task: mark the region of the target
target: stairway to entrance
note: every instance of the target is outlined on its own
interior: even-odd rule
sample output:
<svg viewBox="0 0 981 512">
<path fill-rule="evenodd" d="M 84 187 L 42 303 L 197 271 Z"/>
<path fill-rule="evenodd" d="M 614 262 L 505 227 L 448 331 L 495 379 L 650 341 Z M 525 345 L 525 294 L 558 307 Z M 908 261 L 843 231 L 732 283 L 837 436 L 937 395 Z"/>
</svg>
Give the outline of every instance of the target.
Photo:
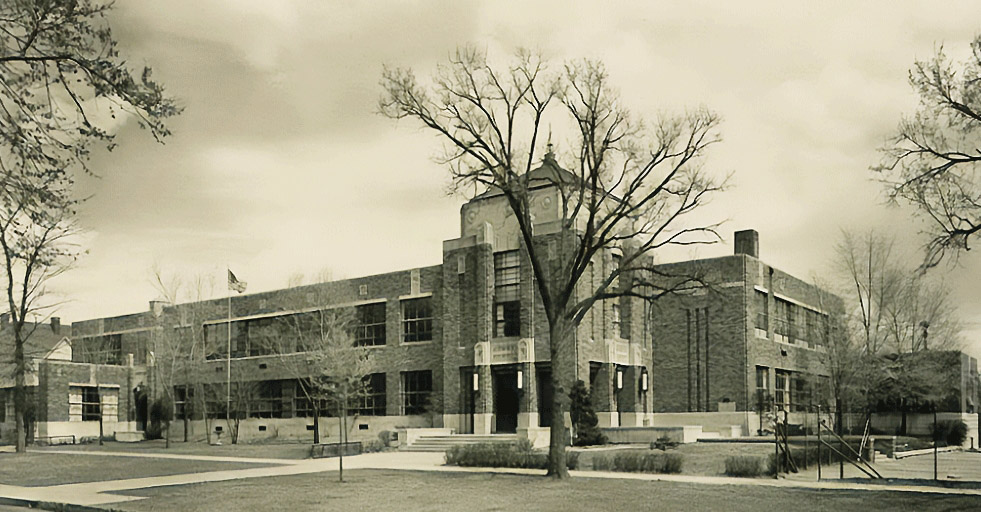
<svg viewBox="0 0 981 512">
<path fill-rule="evenodd" d="M 402 451 L 431 452 L 444 452 L 453 446 L 471 444 L 494 442 L 506 443 L 510 442 L 514 442 L 518 440 L 517 434 L 491 434 L 487 435 L 475 434 L 455 434 L 449 435 L 420 436 L 412 443 L 402 448 Z"/>
</svg>

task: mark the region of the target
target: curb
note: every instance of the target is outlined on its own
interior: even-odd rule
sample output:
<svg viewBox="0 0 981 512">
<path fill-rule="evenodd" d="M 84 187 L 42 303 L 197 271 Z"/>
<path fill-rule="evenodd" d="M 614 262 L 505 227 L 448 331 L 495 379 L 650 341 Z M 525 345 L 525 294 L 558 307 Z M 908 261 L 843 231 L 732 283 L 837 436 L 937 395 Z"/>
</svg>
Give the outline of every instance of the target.
<svg viewBox="0 0 981 512">
<path fill-rule="evenodd" d="M 25 499 L 4 497 L 0 497 L 0 505 L 5 505 L 58 512 L 123 512 L 119 509 L 95 507 L 91 506 L 64 503 Z"/>
</svg>

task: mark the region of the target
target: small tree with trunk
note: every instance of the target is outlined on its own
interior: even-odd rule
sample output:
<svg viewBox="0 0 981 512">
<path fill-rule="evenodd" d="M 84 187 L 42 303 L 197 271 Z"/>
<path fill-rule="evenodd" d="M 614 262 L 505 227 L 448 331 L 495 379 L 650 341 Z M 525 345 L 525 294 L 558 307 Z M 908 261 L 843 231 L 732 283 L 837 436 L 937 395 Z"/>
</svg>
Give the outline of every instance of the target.
<svg viewBox="0 0 981 512">
<path fill-rule="evenodd" d="M 329 274 L 323 272 L 319 283 L 287 292 L 295 297 L 293 301 L 288 300 L 283 304 L 289 312 L 278 318 L 276 334 L 268 340 L 284 367 L 297 379 L 301 391 L 312 406 L 314 417 L 314 443 L 320 443 L 319 415 L 323 412 L 319 404 L 324 404 L 331 409 L 339 419 L 339 479 L 343 482 L 343 450 L 348 438 L 347 418 L 367 392 L 365 379 L 372 373 L 371 353 L 366 347 L 357 345 L 354 331 L 357 327 L 353 311 L 348 307 L 334 307 L 335 302 L 326 285 Z"/>
<path fill-rule="evenodd" d="M 214 294 L 214 280 L 206 276 L 198 276 L 187 280 L 175 275 L 168 275 L 157 266 L 151 270 L 151 283 L 160 295 L 158 309 L 153 312 L 155 324 L 151 340 L 153 381 L 158 389 L 154 390 L 155 395 L 166 395 L 175 408 L 174 415 L 183 422 L 183 441 L 188 442 L 195 390 L 190 384 L 206 355 L 217 349 L 213 346 L 209 348 L 208 344 L 217 345 L 217 341 L 206 340 L 203 323 L 221 315 L 221 308 L 216 302 L 204 300 Z M 175 386 L 181 383 L 185 385 L 184 406 L 178 418 L 176 409 Z M 165 433 L 168 448 L 170 442 L 169 427 Z"/>
<path fill-rule="evenodd" d="M 458 49 L 426 85 L 420 84 L 410 69 L 385 68 L 382 78 L 381 114 L 394 119 L 410 119 L 434 133 L 444 144 L 445 153 L 437 160 L 447 165 L 455 191 L 484 190 L 502 195 L 517 224 L 522 248 L 526 251 L 549 328 L 549 354 L 552 366 L 553 399 L 548 474 L 560 478 L 568 476 L 565 448 L 568 438 L 565 420 L 576 362 L 572 358 L 575 329 L 594 305 L 625 297 L 655 298 L 667 292 L 653 265 L 654 256 L 665 246 L 710 243 L 719 239 L 714 225 L 687 220 L 725 182 L 712 178 L 700 166 L 707 149 L 718 140 L 718 116 L 704 108 L 679 116 L 659 116 L 649 126 L 634 117 L 611 86 L 602 63 L 575 60 L 553 71 L 545 60 L 522 49 L 511 62 L 500 66 L 490 63 L 483 52 L 469 47 Z M 542 186 L 558 192 L 559 225 L 553 251 L 536 239 L 533 209 Z M 567 170 L 561 168 L 543 131 L 554 122 L 571 139 Z M 615 251 L 621 251 L 619 262 L 593 283 L 583 278 L 594 262 L 608 257 Z M 543 158 L 550 166 L 537 174 L 530 171 Z M 686 279 L 669 279 L 674 286 L 686 287 Z"/>
</svg>

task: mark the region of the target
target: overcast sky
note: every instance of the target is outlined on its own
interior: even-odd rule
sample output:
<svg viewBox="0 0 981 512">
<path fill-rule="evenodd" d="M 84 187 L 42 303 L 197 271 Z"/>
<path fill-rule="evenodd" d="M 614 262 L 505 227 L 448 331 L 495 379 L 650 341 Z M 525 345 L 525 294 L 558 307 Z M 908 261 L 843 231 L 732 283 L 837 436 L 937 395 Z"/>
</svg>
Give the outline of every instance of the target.
<svg viewBox="0 0 981 512">
<path fill-rule="evenodd" d="M 753 227 L 761 233 L 761 259 L 798 277 L 826 279 L 839 229 L 883 229 L 898 234 L 911 252 L 921 243 L 910 210 L 887 207 L 867 168 L 879 160 L 876 150 L 916 102 L 906 78 L 915 59 L 927 59 L 942 42 L 952 55 L 962 56 L 981 25 L 976 3 L 884 2 L 637 2 L 465 2 L 398 2 L 223 0 L 169 0 L 165 2 L 118 1 L 111 21 L 124 53 L 135 64 L 146 63 L 187 109 L 171 124 L 174 134 L 162 147 L 131 123 L 121 126 L 115 152 L 96 155 L 93 167 L 101 178 L 81 184 L 94 197 L 82 207 L 88 254 L 52 287 L 71 301 L 59 312 L 68 321 L 142 311 L 156 294 L 148 279 L 152 265 L 187 276 L 210 274 L 223 294 L 226 265 L 249 284 L 249 292 L 285 287 L 290 274 L 330 268 L 337 277 L 351 277 L 441 263 L 441 241 L 459 236 L 459 197 L 446 195 L 448 173 L 431 160 L 440 142 L 411 123 L 397 123 L 375 114 L 382 65 L 410 66 L 423 75 L 461 44 L 473 43 L 502 58 L 520 46 L 539 49 L 556 61 L 584 57 L 604 60 L 614 84 L 635 113 L 648 116 L 705 105 L 721 114 L 724 141 L 711 150 L 706 168 L 716 174 L 734 173 L 733 188 L 715 199 L 705 214 L 727 220 L 725 244 L 699 250 L 701 257 L 731 253 L 731 231 Z M 981 336 L 981 254 L 970 253 L 949 273 L 973 340 Z"/>
</svg>

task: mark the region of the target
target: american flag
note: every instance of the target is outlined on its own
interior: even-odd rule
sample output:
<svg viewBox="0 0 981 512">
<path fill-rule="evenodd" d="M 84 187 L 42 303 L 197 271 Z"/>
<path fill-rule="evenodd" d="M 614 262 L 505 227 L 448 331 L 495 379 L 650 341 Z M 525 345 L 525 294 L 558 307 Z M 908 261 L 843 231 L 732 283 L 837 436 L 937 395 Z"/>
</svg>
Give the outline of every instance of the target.
<svg viewBox="0 0 981 512">
<path fill-rule="evenodd" d="M 238 280 L 232 271 L 229 268 L 228 273 L 228 289 L 233 290 L 239 293 L 242 293 L 246 290 L 247 284 L 246 282 Z"/>
</svg>

